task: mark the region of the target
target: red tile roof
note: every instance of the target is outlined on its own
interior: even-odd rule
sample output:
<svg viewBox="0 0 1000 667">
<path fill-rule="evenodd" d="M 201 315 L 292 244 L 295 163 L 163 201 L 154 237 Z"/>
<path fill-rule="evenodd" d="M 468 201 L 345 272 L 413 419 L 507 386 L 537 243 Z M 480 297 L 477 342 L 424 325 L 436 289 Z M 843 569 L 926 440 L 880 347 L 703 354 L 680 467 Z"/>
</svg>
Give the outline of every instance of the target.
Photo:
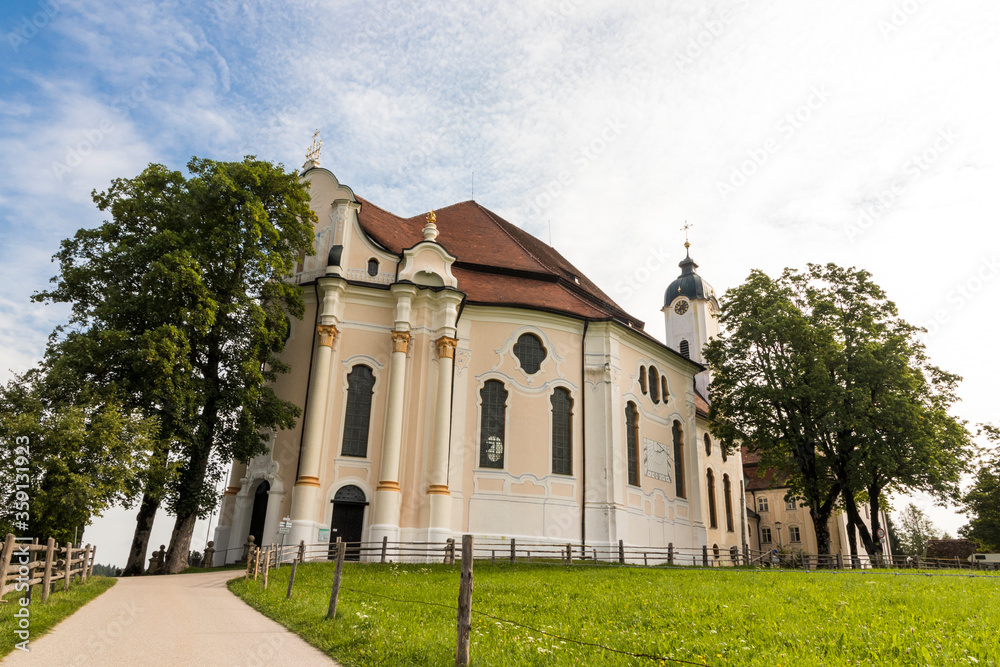
<svg viewBox="0 0 1000 667">
<path fill-rule="evenodd" d="M 759 470 L 760 455 L 743 447 L 741 453 L 744 475 L 746 479 L 746 490 L 753 491 L 771 489 L 787 488 L 788 484 L 789 473 L 772 469 L 765 471 Z"/>
<path fill-rule="evenodd" d="M 460 291 L 466 294 L 469 303 L 527 307 L 569 314 L 591 319 L 616 319 L 641 331 L 644 324 L 630 315 L 554 249 L 473 201 L 466 201 L 436 211 L 437 241 L 457 259 L 452 268 Z M 423 241 L 422 229 L 426 222 L 426 214 L 403 219 L 359 197 L 361 208 L 358 214 L 360 225 L 370 237 L 385 248 L 397 254 Z"/>
</svg>

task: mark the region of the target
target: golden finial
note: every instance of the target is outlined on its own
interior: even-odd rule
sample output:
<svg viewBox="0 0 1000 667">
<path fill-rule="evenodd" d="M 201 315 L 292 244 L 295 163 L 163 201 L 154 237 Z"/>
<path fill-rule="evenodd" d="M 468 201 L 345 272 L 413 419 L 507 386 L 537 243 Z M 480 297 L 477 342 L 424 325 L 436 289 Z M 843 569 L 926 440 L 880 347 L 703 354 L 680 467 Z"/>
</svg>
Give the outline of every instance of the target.
<svg viewBox="0 0 1000 667">
<path fill-rule="evenodd" d="M 436 213 L 432 210 L 426 215 L 426 223 L 422 231 L 425 240 L 433 241 L 438 237 L 438 231 L 436 225 Z"/>
<path fill-rule="evenodd" d="M 688 238 L 688 230 L 693 226 L 686 221 L 684 225 L 681 229 L 685 234 L 685 242 L 684 247 L 685 245 L 686 250 L 690 248 L 690 244 Z"/>
<path fill-rule="evenodd" d="M 315 165 L 319 165 L 319 160 L 322 147 L 322 141 L 319 137 L 320 132 L 318 129 L 314 131 L 312 144 L 306 152 L 305 157 L 306 155 L 307 160 L 312 161 Z"/>
</svg>

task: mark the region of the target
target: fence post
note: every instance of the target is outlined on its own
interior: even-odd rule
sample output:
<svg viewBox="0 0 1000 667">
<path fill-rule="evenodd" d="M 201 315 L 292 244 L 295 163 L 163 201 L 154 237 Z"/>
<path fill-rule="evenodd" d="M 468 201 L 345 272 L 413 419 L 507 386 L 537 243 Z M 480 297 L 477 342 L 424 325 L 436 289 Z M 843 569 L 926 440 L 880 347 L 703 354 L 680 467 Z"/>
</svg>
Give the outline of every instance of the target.
<svg viewBox="0 0 1000 667">
<path fill-rule="evenodd" d="M 454 538 L 448 538 L 446 543 L 444 563 L 446 564 L 453 565 L 455 561 L 455 542 Z"/>
<path fill-rule="evenodd" d="M 345 543 L 341 542 L 338 536 L 337 548 L 336 565 L 330 601 L 328 610 L 327 619 L 335 619 L 336 610 L 341 582 L 345 550 Z"/>
<path fill-rule="evenodd" d="M 572 548 L 571 544 L 566 544 L 566 557 L 568 566 L 573 564 Z"/>
<path fill-rule="evenodd" d="M 618 551 L 619 565 L 625 565 L 624 546 L 623 541 L 621 538 L 618 542 Z"/>
<path fill-rule="evenodd" d="M 386 563 L 387 547 L 387 536 L 383 536 L 382 541 L 381 550 L 381 554 L 380 563 Z"/>
<path fill-rule="evenodd" d="M 495 564 L 495 550 L 491 550 L 491 565 L 494 564 Z"/>
<path fill-rule="evenodd" d="M 93 576 L 93 569 L 96 562 L 96 556 L 97 546 L 93 545 L 91 550 L 90 559 L 90 566 L 88 572 L 88 578 Z"/>
<path fill-rule="evenodd" d="M 917 569 L 920 569 L 920 557 L 919 555 L 915 557 L 915 564 Z"/>
<path fill-rule="evenodd" d="M 836 565 L 838 570 L 842 570 L 843 568 L 843 558 L 841 553 L 837 553 L 836 556 Z"/>
<path fill-rule="evenodd" d="M 266 549 L 264 557 L 264 568 L 263 572 L 262 581 L 263 589 L 266 590 L 268 585 L 269 573 L 271 557 L 272 556 L 273 544 Z"/>
<path fill-rule="evenodd" d="M 293 558 L 291 565 L 291 569 L 288 586 L 287 590 L 286 599 L 290 599 L 292 593 L 293 587 L 298 561 Z"/>
<path fill-rule="evenodd" d="M 597 550 L 595 546 L 593 549 L 593 560 L 596 565 L 598 563 L 598 559 Z"/>
<path fill-rule="evenodd" d="M 647 552 L 644 552 L 643 555 L 644 566 L 647 566 L 648 568 L 648 556 Z"/>
<path fill-rule="evenodd" d="M 807 554 L 803 553 L 800 555 L 802 562 L 802 566 L 803 570 L 808 571 L 809 569 L 808 564 L 808 560 L 809 556 Z"/>
<path fill-rule="evenodd" d="M 455 663 L 456 667 L 465 667 L 469 664 L 470 654 L 471 611 L 473 588 L 473 537 L 470 533 L 462 536 L 462 562 L 461 579 L 458 603 L 457 626 L 457 647 Z"/>
<path fill-rule="evenodd" d="M 707 545 L 703 545 L 702 552 L 702 561 L 704 567 L 708 567 L 708 549 Z"/>
<path fill-rule="evenodd" d="M 743 565 L 750 565 L 750 558 L 749 547 L 744 543 L 743 550 Z"/>
<path fill-rule="evenodd" d="M 674 565 L 674 548 L 672 542 L 668 544 L 668 565 Z"/>
<path fill-rule="evenodd" d="M 66 554 L 65 567 L 65 575 L 63 588 L 64 592 L 69 590 L 69 584 L 72 573 L 72 544 L 68 541 L 65 545 Z"/>
<path fill-rule="evenodd" d="M 88 571 L 88 565 L 90 558 L 91 549 L 91 545 L 87 544 L 85 548 L 83 561 L 80 576 L 80 583 L 85 583 L 87 579 Z"/>
<path fill-rule="evenodd" d="M 11 533 L 7 533 L 3 546 L 2 557 L 0 560 L 0 593 L 4 593 L 7 579 L 7 572 L 12 559 L 15 536 Z"/>
<path fill-rule="evenodd" d="M 47 547 L 42 586 L 43 586 L 42 597 L 42 603 L 46 602 L 49 599 L 53 566 L 54 560 L 55 542 L 53 538 L 47 539 Z"/>
<path fill-rule="evenodd" d="M 510 563 L 515 565 L 516 561 L 516 540 L 512 537 L 510 548 Z"/>
<path fill-rule="evenodd" d="M 298 549 L 298 562 L 303 562 L 305 554 L 305 542 L 303 538 L 300 542 Z"/>
<path fill-rule="evenodd" d="M 247 556 L 246 561 L 246 568 L 245 579 L 249 581 L 250 574 L 252 567 L 252 548 Z"/>
</svg>

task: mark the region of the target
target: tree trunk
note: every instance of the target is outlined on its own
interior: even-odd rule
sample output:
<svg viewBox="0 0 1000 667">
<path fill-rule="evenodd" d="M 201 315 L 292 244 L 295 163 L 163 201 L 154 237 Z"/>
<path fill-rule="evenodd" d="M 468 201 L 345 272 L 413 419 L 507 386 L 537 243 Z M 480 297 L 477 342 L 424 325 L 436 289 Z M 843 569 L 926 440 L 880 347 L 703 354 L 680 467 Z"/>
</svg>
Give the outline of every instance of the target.
<svg viewBox="0 0 1000 667">
<path fill-rule="evenodd" d="M 881 565 L 884 554 L 882 539 L 877 537 L 880 529 L 880 503 L 879 499 L 881 489 L 875 486 L 869 487 L 871 522 L 871 532 L 874 537 L 873 544 L 875 553 Z"/>
<path fill-rule="evenodd" d="M 875 558 L 877 553 L 872 537 L 871 533 L 860 516 L 856 502 L 850 494 L 844 493 L 845 509 L 850 523 L 855 527 L 861 538 L 866 550 L 867 555 L 871 558 Z"/>
<path fill-rule="evenodd" d="M 817 543 L 817 550 L 820 555 L 828 555 L 830 552 L 830 541 L 829 520 L 831 512 L 829 510 L 825 511 L 821 508 L 818 510 L 811 508 L 810 512 L 813 520 Z"/>
<path fill-rule="evenodd" d="M 160 494 L 151 494 L 148 489 L 144 493 L 136 519 L 136 526 L 127 562 L 121 576 L 138 576 L 143 574 L 145 567 L 148 545 L 156 513 L 159 507 L 160 501 Z"/>
<path fill-rule="evenodd" d="M 176 519 L 165 561 L 165 568 L 168 573 L 178 573 L 187 567 L 193 530 L 202 506 L 204 486 L 219 420 L 219 369 L 221 361 L 221 348 L 216 340 L 210 347 L 204 369 L 204 375 L 207 388 L 205 392 L 207 397 L 188 463 L 182 470 L 175 509 Z"/>
<path fill-rule="evenodd" d="M 858 569 L 860 566 L 860 562 L 858 558 L 857 541 L 856 526 L 853 518 L 849 514 L 848 519 L 847 532 L 850 551 L 852 569 Z"/>
</svg>

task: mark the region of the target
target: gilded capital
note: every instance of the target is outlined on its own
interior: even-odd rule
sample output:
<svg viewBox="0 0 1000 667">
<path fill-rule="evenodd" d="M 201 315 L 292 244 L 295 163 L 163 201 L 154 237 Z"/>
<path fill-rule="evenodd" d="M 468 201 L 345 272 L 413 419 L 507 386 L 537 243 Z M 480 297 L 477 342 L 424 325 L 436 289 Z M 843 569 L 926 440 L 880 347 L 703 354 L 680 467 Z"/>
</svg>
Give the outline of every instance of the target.
<svg viewBox="0 0 1000 667">
<path fill-rule="evenodd" d="M 317 325 L 317 332 L 319 336 L 319 345 L 322 346 L 332 347 L 333 343 L 339 332 L 336 326 L 332 325 Z"/>
<path fill-rule="evenodd" d="M 439 358 L 445 358 L 454 359 L 454 353 L 458 342 L 457 339 L 444 336 L 436 340 L 436 344 Z"/>
<path fill-rule="evenodd" d="M 405 354 L 408 349 L 408 345 L 411 339 L 411 336 L 409 332 L 392 331 L 391 336 L 393 344 L 393 352 L 401 352 Z"/>
</svg>

